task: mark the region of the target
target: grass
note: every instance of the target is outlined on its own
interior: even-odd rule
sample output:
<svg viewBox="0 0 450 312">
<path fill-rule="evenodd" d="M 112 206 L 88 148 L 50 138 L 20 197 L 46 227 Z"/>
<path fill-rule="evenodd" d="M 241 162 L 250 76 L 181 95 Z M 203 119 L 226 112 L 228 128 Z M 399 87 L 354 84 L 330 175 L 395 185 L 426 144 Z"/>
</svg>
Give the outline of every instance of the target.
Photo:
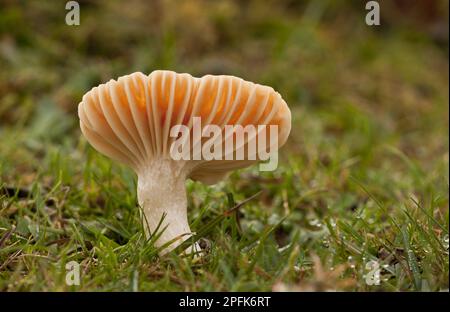
<svg viewBox="0 0 450 312">
<path fill-rule="evenodd" d="M 448 32 L 445 40 L 427 30 L 427 22 L 412 22 L 407 13 L 401 18 L 390 8 L 378 30 L 363 25 L 361 8 L 324 1 L 289 6 L 288 2 L 278 7 L 251 0 L 243 9 L 234 1 L 191 1 L 175 10 L 171 1 L 161 3 L 161 18 L 149 19 L 145 10 L 128 10 L 113 1 L 82 4 L 82 24 L 76 29 L 63 25 L 56 6 L 31 1 L 29 9 L 20 4 L 7 4 L 0 16 L 0 66 L 7 70 L 0 73 L 0 270 L 0 291 L 252 291 L 285 290 L 414 291 L 448 291 L 449 266 L 448 87 Z M 173 254 L 160 258 L 151 241 L 145 241 L 136 204 L 136 178 L 130 170 L 110 161 L 93 150 L 81 136 L 77 122 L 76 107 L 83 93 L 99 82 L 137 70 L 148 73 L 158 67 L 200 75 L 206 72 L 224 72 L 271 85 L 283 95 L 292 110 L 293 128 L 287 144 L 282 150 L 279 168 L 273 172 L 259 172 L 256 166 L 233 173 L 228 179 L 211 188 L 188 180 L 189 216 L 191 228 L 208 248 L 208 255 L 199 261 Z M 81 263 L 81 286 L 67 286 L 65 264 L 73 260 Z M 381 277 L 380 285 L 368 285 L 366 278 L 370 268 L 368 263 L 379 265 Z M 189 29 L 182 27 L 184 20 L 193 17 L 195 21 Z M 109 21 L 118 16 L 127 21 L 118 26 Z M 232 208 L 256 194 L 254 198 L 230 212 Z M 135 8 L 145 7 L 140 1 L 134 1 Z M 99 25 L 110 31 L 100 31 L 92 25 Z M 241 9 L 253 13 L 244 18 Z"/>
</svg>

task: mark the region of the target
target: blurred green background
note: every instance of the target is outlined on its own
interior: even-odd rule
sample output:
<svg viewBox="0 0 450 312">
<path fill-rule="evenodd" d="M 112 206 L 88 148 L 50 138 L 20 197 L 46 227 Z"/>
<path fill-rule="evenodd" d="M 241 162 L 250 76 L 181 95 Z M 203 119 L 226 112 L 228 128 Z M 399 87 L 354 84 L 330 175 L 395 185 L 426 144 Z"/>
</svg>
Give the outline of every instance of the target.
<svg viewBox="0 0 450 312">
<path fill-rule="evenodd" d="M 81 19 L 79 27 L 65 25 L 65 1 L 26 1 L 0 0 L 0 187 L 51 190 L 62 185 L 70 187 L 70 204 L 66 209 L 64 193 L 52 194 L 70 217 L 72 207 L 108 206 L 107 216 L 121 208 L 98 196 L 101 186 L 106 180 L 119 195 L 133 192 L 133 175 L 114 165 L 105 171 L 119 172 L 129 179 L 124 185 L 111 181 L 115 176 L 100 173 L 97 182 L 86 183 L 86 162 L 93 171 L 98 161 L 102 167 L 106 160 L 92 160 L 93 152 L 81 138 L 76 110 L 83 94 L 100 83 L 136 71 L 147 74 L 156 69 L 167 69 L 199 76 L 206 74 L 229 74 L 273 87 L 283 96 L 293 113 L 292 133 L 283 151 L 279 171 L 261 177 L 253 168 L 233 175 L 221 191 L 230 189 L 239 200 L 262 188 L 270 192 L 258 202 L 268 211 L 261 216 L 246 212 L 250 221 L 265 224 L 271 215 L 284 216 L 289 209 L 296 217 L 274 238 L 280 246 L 293 238 L 295 228 L 301 233 L 302 259 L 318 254 L 325 268 L 344 261 L 352 252 L 344 248 L 340 253 L 328 253 L 320 243 L 327 234 L 317 235 L 311 220 L 331 218 L 349 223 L 364 239 L 373 240 L 379 234 L 392 249 L 372 240 L 370 253 L 394 252 L 397 244 L 404 246 L 404 234 L 386 223 L 386 215 L 397 217 L 400 224 L 412 222 L 401 213 L 402 208 L 412 207 L 411 214 L 422 226 L 428 225 L 430 215 L 445 228 L 426 227 L 444 245 L 427 256 L 423 235 L 409 227 L 410 243 L 417 247 L 420 271 L 427 286 L 419 285 L 412 266 L 405 265 L 403 273 L 392 273 L 397 282 L 383 290 L 414 290 L 448 288 L 448 166 L 449 54 L 448 0 L 381 1 L 381 26 L 365 25 L 365 1 L 225 0 L 80 1 Z M 11 247 L 0 253 L 1 289 L 34 289 L 31 282 L 13 286 L 8 282 L 26 261 L 12 257 L 17 250 Z M 4 191 L 0 212 L 0 239 L 25 216 L 23 200 L 10 201 Z M 284 281 L 289 289 L 305 289 L 309 287 L 292 277 L 281 277 L 260 265 L 273 276 L 258 289 L 271 289 L 276 281 Z M 74 213 L 75 218 L 87 220 L 103 213 L 101 209 L 92 216 L 84 210 Z M 254 289 L 234 286 L 231 278 L 228 284 L 220 284 L 217 289 L 230 290 Z M 194 191 L 191 200 L 193 212 L 210 194 L 197 199 Z M 426 205 L 429 216 L 420 215 L 414 202 Z M 56 282 L 50 286 L 36 286 L 37 289 L 65 289 Z M 357 216 L 369 219 L 371 225 L 358 226 Z M 175 289 L 205 290 L 206 286 L 181 286 Z M 377 201 L 383 202 L 384 213 L 374 212 Z M 317 279 L 317 272 L 305 271 L 311 280 Z M 49 221 L 48 227 L 60 229 L 64 226 Z M 401 253 L 397 262 L 412 260 Z M 9 237 L 4 246 L 14 245 L 14 238 Z M 367 290 L 366 285 L 359 284 L 352 289 Z M 29 226 L 21 236 L 33 235 Z M 190 184 L 190 191 L 200 188 L 197 184 Z M 350 230 L 342 225 L 341 232 Z M 168 285 L 157 289 L 171 289 Z"/>
<path fill-rule="evenodd" d="M 134 1 L 79 1 L 81 8 L 81 26 L 65 25 L 65 1 L 21 1 L 1 0 L 0 22 L 0 119 L 2 129 L 24 126 L 37 127 L 33 133 L 63 141 L 66 136 L 78 136 L 75 112 L 83 94 L 99 83 L 136 71 L 148 73 L 156 69 L 168 69 L 200 76 L 204 74 L 231 74 L 256 82 L 272 86 L 282 94 L 293 111 L 300 112 L 293 124 L 310 122 L 301 111 L 314 112 L 308 119 L 321 119 L 318 125 L 331 140 L 350 135 L 355 135 L 353 143 L 356 147 L 372 146 L 362 158 L 368 161 L 375 156 L 376 143 L 384 139 L 397 146 L 410 156 L 433 164 L 432 159 L 446 153 L 447 145 L 446 127 L 448 123 L 448 1 L 381 1 L 381 26 L 368 27 L 365 23 L 365 1 Z M 294 126 L 292 144 L 296 152 L 301 153 L 303 136 Z M 39 122 L 40 114 L 60 114 L 56 124 Z M 366 119 L 370 127 L 354 132 Z M 33 162 L 24 165 L 33 171 Z"/>
</svg>

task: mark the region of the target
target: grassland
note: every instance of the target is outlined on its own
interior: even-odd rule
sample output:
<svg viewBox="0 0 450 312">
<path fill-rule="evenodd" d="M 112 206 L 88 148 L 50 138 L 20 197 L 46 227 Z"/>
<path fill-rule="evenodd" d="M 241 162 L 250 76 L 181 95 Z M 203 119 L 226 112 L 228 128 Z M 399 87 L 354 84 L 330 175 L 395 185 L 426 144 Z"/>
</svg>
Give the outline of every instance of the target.
<svg viewBox="0 0 450 312">
<path fill-rule="evenodd" d="M 256 291 L 281 290 L 416 291 L 448 291 L 449 250 L 448 55 L 448 2 L 433 2 L 430 11 L 411 11 L 386 3 L 382 5 L 382 26 L 369 28 L 364 22 L 364 7 L 336 1 L 249 1 L 239 5 L 237 1 L 155 1 L 148 5 L 143 1 L 129 0 L 126 4 L 115 1 L 81 1 L 81 26 L 64 25 L 64 3 L 2 1 L 0 17 L 0 291 Z M 281 93 L 293 112 L 292 134 L 282 150 L 278 171 L 262 173 L 255 167 L 233 173 L 228 179 L 212 188 L 189 180 L 187 184 L 191 229 L 201 234 L 209 254 L 200 261 L 171 254 L 159 259 L 151 242 L 145 241 L 136 204 L 136 178 L 132 171 L 103 157 L 89 146 L 79 132 L 76 108 L 83 94 L 98 83 L 135 71 L 150 72 L 155 69 L 169 69 L 194 75 L 227 73 L 272 86 Z M 81 264 L 81 286 L 67 286 L 65 263 L 74 260 Z M 374 260 L 381 268 L 381 285 L 368 285 L 366 264 Z M 260 191 L 257 196 L 229 215 L 225 212 Z"/>
</svg>

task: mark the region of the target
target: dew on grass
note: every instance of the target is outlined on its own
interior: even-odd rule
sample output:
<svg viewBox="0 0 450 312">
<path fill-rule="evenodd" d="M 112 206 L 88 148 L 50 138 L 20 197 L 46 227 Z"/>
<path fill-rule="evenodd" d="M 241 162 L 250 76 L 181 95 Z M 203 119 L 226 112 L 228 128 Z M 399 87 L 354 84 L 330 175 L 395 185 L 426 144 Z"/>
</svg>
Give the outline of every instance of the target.
<svg viewBox="0 0 450 312">
<path fill-rule="evenodd" d="M 288 244 L 288 245 L 278 248 L 278 252 L 282 253 L 283 252 L 286 250 L 289 250 L 287 249 L 291 248 L 291 244 Z"/>
<path fill-rule="evenodd" d="M 347 260 L 349 264 L 350 268 L 355 268 L 356 264 L 355 266 L 355 262 L 352 256 L 349 256 L 347 259 Z"/>
<path fill-rule="evenodd" d="M 448 251 L 449 247 L 449 235 L 447 234 L 445 234 L 442 239 L 442 241 L 444 248 L 446 248 Z"/>
<path fill-rule="evenodd" d="M 334 229 L 336 226 L 336 221 L 334 219 L 330 219 L 330 224 Z"/>
<path fill-rule="evenodd" d="M 313 219 L 309 221 L 309 223 L 311 226 L 318 227 L 318 228 L 322 227 L 322 224 L 319 219 Z"/>
<path fill-rule="evenodd" d="M 321 242 L 322 244 L 325 248 L 329 248 L 330 246 L 330 236 L 328 235 L 324 235 Z"/>
</svg>

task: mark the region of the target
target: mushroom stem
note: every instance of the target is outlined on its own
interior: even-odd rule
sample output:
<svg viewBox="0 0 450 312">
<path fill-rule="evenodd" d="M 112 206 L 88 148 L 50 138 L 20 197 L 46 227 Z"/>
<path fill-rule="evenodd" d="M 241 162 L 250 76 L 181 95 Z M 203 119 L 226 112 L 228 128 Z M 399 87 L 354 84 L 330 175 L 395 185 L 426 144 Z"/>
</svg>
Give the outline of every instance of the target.
<svg viewBox="0 0 450 312">
<path fill-rule="evenodd" d="M 142 170 L 139 170 L 138 176 L 137 195 L 139 204 L 145 216 L 143 216 L 144 227 L 147 238 L 154 234 L 156 230 L 161 234 L 155 243 L 156 247 L 160 247 L 176 238 L 179 238 L 159 253 L 163 255 L 175 248 L 192 235 L 188 222 L 187 213 L 187 199 L 185 187 L 186 171 L 183 163 L 178 163 L 168 159 L 154 159 L 151 164 Z M 188 253 L 192 252 L 192 246 L 185 251 Z M 160 222 L 164 214 L 164 220 Z"/>
</svg>

